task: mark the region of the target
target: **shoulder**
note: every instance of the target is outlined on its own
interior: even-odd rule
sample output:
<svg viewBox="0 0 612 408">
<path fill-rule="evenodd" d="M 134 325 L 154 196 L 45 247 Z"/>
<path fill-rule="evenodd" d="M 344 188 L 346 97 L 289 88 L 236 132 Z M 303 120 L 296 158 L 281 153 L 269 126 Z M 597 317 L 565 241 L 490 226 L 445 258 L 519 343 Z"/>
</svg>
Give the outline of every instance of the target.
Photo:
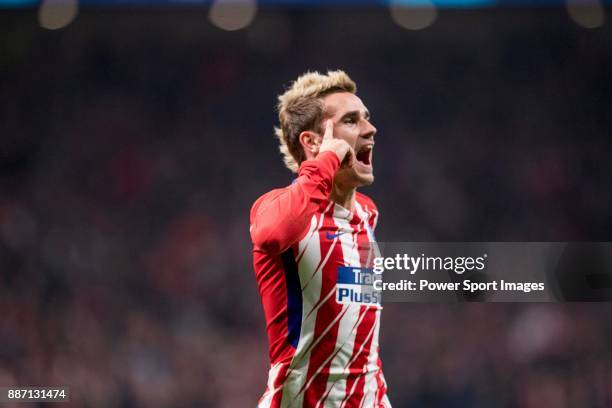
<svg viewBox="0 0 612 408">
<path fill-rule="evenodd" d="M 256 199 L 251 208 L 250 212 L 250 216 L 251 222 L 256 216 L 260 210 L 266 208 L 266 206 L 273 202 L 284 192 L 285 192 L 288 187 L 274 189 L 262 195 Z"/>
<path fill-rule="evenodd" d="M 356 199 L 363 208 L 367 211 L 373 211 L 377 213 L 378 213 L 378 209 L 376 205 L 372 199 L 368 196 L 364 194 L 357 191 L 356 194 Z"/>
</svg>

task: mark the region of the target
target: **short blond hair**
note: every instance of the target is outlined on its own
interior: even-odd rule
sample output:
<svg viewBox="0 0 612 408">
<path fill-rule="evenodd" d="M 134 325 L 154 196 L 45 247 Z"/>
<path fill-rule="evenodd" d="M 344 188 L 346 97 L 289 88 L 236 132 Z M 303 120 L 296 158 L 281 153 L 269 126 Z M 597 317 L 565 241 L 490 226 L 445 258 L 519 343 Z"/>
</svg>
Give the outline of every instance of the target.
<svg viewBox="0 0 612 408">
<path fill-rule="evenodd" d="M 299 140 L 300 133 L 309 130 L 321 132 L 321 122 L 324 114 L 321 98 L 329 94 L 337 92 L 345 92 L 356 93 L 356 85 L 344 71 L 337 70 L 335 71 L 328 71 L 326 75 L 318 72 L 307 72 L 294 81 L 286 92 L 278 96 L 278 103 L 277 107 L 280 126 L 275 128 L 275 132 L 280 144 L 279 148 L 287 168 L 296 173 L 301 163 L 305 158 L 304 152 Z"/>
</svg>

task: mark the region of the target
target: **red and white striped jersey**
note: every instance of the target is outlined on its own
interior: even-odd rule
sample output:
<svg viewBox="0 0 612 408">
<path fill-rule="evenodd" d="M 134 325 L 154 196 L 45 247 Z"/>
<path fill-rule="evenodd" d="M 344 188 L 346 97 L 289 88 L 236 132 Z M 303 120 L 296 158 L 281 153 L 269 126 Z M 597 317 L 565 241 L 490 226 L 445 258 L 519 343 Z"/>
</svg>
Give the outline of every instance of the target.
<svg viewBox="0 0 612 408">
<path fill-rule="evenodd" d="M 254 267 L 267 325 L 271 366 L 266 390 L 259 402 L 258 408 L 277 407 L 378 407 L 391 407 L 386 394 L 387 388 L 381 368 L 378 339 L 381 309 L 379 296 L 370 290 L 373 275 L 368 267 L 375 250 L 373 231 L 378 218 L 378 212 L 372 200 L 357 192 L 354 211 L 350 211 L 329 200 L 334 174 L 340 164 L 334 152 L 324 152 L 315 159 L 302 162 L 297 180 L 288 187 L 274 190 L 260 197 L 252 207 L 250 220 Z"/>
</svg>

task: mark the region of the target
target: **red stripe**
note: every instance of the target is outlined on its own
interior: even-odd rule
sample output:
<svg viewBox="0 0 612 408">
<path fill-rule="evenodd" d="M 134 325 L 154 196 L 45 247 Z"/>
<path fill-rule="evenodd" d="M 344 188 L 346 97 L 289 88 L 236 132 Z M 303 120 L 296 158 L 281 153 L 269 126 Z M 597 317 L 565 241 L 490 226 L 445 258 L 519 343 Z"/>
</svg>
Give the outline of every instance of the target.
<svg viewBox="0 0 612 408">
<path fill-rule="evenodd" d="M 365 375 L 364 370 L 367 365 L 372 339 L 376 334 L 373 333 L 368 337 L 376 318 L 374 309 L 370 309 L 365 312 L 366 314 L 361 324 L 357 329 L 352 358 L 353 362 L 348 368 L 349 374 L 346 383 L 346 394 L 344 401 L 346 401 L 346 407 L 357 407 L 363 397 L 363 391 L 365 379 Z M 363 349 L 360 351 L 358 350 L 364 345 Z M 365 305 L 361 307 L 367 308 Z"/>
<path fill-rule="evenodd" d="M 285 382 L 287 375 L 288 369 L 290 365 L 284 363 L 274 384 L 275 389 L 281 386 Z M 270 408 L 281 408 L 281 405 L 283 392 L 282 388 L 276 392 L 271 402 Z"/>
<path fill-rule="evenodd" d="M 269 392 L 276 390 L 275 393 L 270 402 L 270 405 L 262 406 L 262 408 L 280 408 L 281 406 L 283 390 L 278 388 L 286 381 L 289 365 L 290 364 L 283 364 L 279 370 L 279 372 L 273 384 L 273 390 L 270 390 L 267 386 L 266 390 L 263 395 L 259 401 L 259 405 L 267 397 Z"/>
<path fill-rule="evenodd" d="M 367 232 L 366 224 L 365 220 L 360 220 L 359 227 L 361 230 L 357 237 L 357 242 L 359 251 L 360 262 L 363 267 L 372 268 L 373 266 L 373 258 L 374 254 L 372 253 L 373 247 Z M 369 213 L 364 210 L 365 214 L 363 215 L 367 215 Z M 368 220 L 368 225 L 371 220 L 371 216 Z"/>
<path fill-rule="evenodd" d="M 357 324 L 361 325 L 362 321 L 361 320 L 367 312 L 365 307 L 361 307 L 359 313 L 352 329 L 352 331 L 357 331 Z M 321 401 L 323 405 L 336 384 L 341 378 L 338 378 L 330 385 L 322 401 Z M 355 351 L 355 347 L 353 347 L 353 351 L 351 356 L 348 361 L 349 365 L 353 359 Z M 345 393 L 347 393 L 350 391 L 345 388 Z M 345 369 L 349 368 L 346 366 L 342 368 Z M 355 344 L 355 338 L 353 344 Z"/>
</svg>

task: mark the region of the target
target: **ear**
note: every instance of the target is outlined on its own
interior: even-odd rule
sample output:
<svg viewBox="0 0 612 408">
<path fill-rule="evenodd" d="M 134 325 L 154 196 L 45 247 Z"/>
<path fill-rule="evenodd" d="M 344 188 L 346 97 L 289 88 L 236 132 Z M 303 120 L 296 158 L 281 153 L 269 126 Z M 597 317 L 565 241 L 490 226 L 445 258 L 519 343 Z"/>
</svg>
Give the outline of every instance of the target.
<svg viewBox="0 0 612 408">
<path fill-rule="evenodd" d="M 321 142 L 322 137 L 317 133 L 313 131 L 304 131 L 300 133 L 299 138 L 300 143 L 305 153 L 306 158 L 309 159 L 314 158 L 318 153 Z"/>
</svg>

